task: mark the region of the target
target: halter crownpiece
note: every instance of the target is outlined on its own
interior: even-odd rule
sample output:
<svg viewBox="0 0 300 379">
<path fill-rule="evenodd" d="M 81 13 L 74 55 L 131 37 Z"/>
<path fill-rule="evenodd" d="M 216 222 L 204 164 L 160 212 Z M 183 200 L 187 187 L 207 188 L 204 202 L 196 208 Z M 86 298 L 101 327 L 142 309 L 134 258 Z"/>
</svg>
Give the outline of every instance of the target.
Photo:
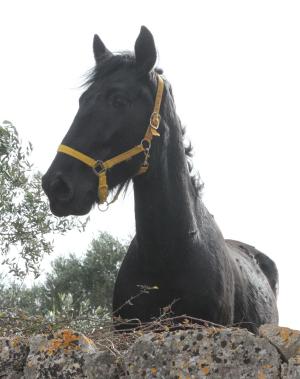
<svg viewBox="0 0 300 379">
<path fill-rule="evenodd" d="M 160 110 L 164 86 L 164 82 L 161 76 L 157 74 L 157 89 L 153 112 L 152 113 L 150 118 L 149 125 L 143 138 L 139 145 L 137 145 L 130 149 L 106 161 L 96 160 L 66 145 L 61 144 L 58 148 L 58 152 L 68 155 L 84 163 L 93 169 L 94 173 L 99 177 L 98 192 L 99 204 L 107 203 L 108 190 L 106 171 L 118 164 L 124 162 L 141 153 L 144 153 L 145 157 L 144 161 L 137 174 L 138 175 L 144 174 L 148 169 L 149 165 L 148 160 L 151 147 L 151 142 L 154 136 L 159 137 L 160 135 L 158 131 L 161 119 Z M 117 199 L 117 195 L 115 197 L 111 203 Z"/>
</svg>

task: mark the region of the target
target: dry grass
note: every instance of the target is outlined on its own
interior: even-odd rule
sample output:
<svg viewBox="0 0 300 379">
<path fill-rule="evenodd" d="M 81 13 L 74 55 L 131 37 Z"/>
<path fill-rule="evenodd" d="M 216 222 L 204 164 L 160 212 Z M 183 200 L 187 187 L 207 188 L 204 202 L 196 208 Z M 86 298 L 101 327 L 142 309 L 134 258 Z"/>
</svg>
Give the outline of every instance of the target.
<svg viewBox="0 0 300 379">
<path fill-rule="evenodd" d="M 119 318 L 114 318 L 114 320 L 105 320 L 95 317 L 83 316 L 75 318 L 58 318 L 53 322 L 47 320 L 42 316 L 30 316 L 21 310 L 12 309 L 0 312 L 0 336 L 6 337 L 17 336 L 22 336 L 27 337 L 39 334 L 51 334 L 61 329 L 72 329 L 82 333 L 94 341 L 96 345 L 101 351 L 105 350 L 109 351 L 116 356 L 120 356 L 124 351 L 128 349 L 137 338 L 149 332 L 162 333 L 176 330 L 197 329 L 208 327 L 223 328 L 223 326 L 200 319 L 187 316 L 172 316 L 171 306 L 165 308 L 161 316 L 152 320 L 153 321 L 143 323 L 136 319 L 128 320 L 123 320 Z"/>
</svg>

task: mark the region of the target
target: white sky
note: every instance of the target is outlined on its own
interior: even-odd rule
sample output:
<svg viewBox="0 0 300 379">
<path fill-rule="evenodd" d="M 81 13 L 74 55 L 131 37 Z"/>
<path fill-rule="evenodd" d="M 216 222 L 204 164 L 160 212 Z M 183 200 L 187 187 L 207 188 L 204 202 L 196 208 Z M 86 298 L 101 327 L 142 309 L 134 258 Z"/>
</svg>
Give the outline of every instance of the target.
<svg viewBox="0 0 300 379">
<path fill-rule="evenodd" d="M 8 119 L 14 123 L 24 139 L 34 143 L 34 162 L 40 170 L 45 171 L 52 160 L 59 142 L 69 127 L 76 112 L 83 74 L 93 66 L 92 43 L 93 34 L 97 32 L 110 50 L 132 49 L 141 25 L 146 25 L 153 33 L 160 56 L 159 63 L 173 87 L 178 113 L 194 146 L 195 154 L 194 162 L 205 183 L 204 202 L 214 215 L 226 238 L 238 239 L 253 245 L 273 258 L 278 266 L 280 277 L 280 293 L 279 300 L 280 324 L 300 329 L 299 300 L 299 244 L 300 182 L 299 178 L 300 70 L 300 5 L 299 1 L 232 0 L 222 1 L 102 1 L 20 1 L 6 0 L 0 2 L 0 120 Z M 106 213 L 92 212 L 92 222 L 85 234 L 72 233 L 57 241 L 57 253 L 79 252 L 84 250 L 97 230 L 106 230 L 122 238 L 134 233 L 133 193 L 121 200 Z M 48 259 L 44 265 L 45 272 L 50 264 Z"/>
</svg>

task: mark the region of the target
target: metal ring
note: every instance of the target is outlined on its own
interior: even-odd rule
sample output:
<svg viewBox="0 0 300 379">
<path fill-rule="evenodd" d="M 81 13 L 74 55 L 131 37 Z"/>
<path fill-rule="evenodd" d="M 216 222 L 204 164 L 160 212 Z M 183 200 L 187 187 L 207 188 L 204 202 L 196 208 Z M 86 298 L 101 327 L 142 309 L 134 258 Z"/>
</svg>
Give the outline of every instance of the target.
<svg viewBox="0 0 300 379">
<path fill-rule="evenodd" d="M 157 112 L 153 112 L 150 117 L 150 126 L 155 129 L 159 129 L 158 128 L 160 124 L 161 117 L 159 113 Z"/>
<path fill-rule="evenodd" d="M 95 173 L 98 177 L 101 173 L 106 172 L 106 167 L 105 169 L 103 161 L 99 160 L 97 160 L 93 168 L 92 168 L 94 173 Z M 99 171 L 96 169 L 100 168 L 100 170 Z"/>
<path fill-rule="evenodd" d="M 143 138 L 145 139 L 142 139 L 141 144 L 145 151 L 149 151 L 151 147 L 151 141 L 147 139 Z M 145 145 L 146 143 L 146 147 Z"/>
<path fill-rule="evenodd" d="M 107 211 L 109 207 L 109 203 L 106 201 L 103 203 L 98 203 L 98 208 L 101 212 L 105 212 Z M 104 208 L 101 208 L 101 206 L 104 206 Z"/>
</svg>

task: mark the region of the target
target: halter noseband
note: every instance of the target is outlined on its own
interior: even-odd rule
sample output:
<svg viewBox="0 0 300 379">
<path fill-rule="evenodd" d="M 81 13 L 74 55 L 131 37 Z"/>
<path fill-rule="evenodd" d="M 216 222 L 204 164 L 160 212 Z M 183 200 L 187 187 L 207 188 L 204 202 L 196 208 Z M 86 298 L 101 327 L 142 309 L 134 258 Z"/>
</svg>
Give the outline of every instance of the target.
<svg viewBox="0 0 300 379">
<path fill-rule="evenodd" d="M 149 165 L 148 158 L 149 160 L 152 138 L 155 136 L 160 136 L 158 130 L 161 118 L 160 113 L 160 109 L 164 87 L 164 82 L 161 76 L 157 74 L 157 90 L 154 107 L 153 111 L 151 115 L 149 125 L 146 131 L 145 135 L 140 144 L 106 161 L 96 160 L 68 146 L 61 144 L 58 148 L 58 152 L 63 153 L 81 161 L 93 169 L 94 173 L 99 177 L 98 193 L 99 203 L 102 204 L 107 202 L 108 193 L 108 189 L 106 173 L 109 169 L 122 162 L 127 161 L 133 157 L 141 153 L 144 153 L 145 157 L 144 161 L 136 175 L 144 174 L 148 169 Z M 112 202 L 116 200 L 116 195 Z"/>
</svg>

